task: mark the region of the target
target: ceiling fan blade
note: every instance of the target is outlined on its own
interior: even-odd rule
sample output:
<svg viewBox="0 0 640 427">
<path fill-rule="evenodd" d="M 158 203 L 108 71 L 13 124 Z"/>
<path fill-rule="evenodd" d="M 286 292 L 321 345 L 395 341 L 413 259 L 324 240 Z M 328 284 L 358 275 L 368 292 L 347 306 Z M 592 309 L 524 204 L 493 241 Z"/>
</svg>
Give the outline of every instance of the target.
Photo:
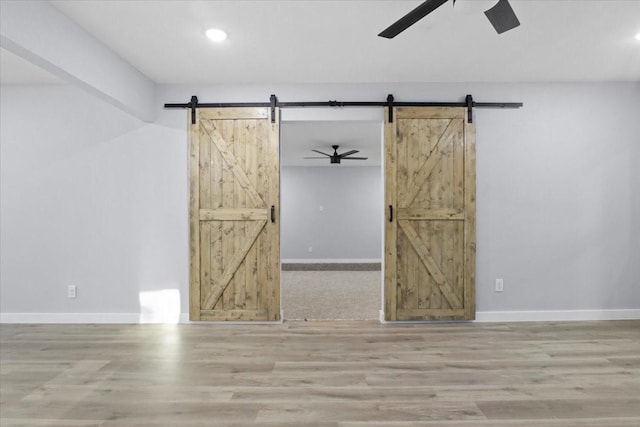
<svg viewBox="0 0 640 427">
<path fill-rule="evenodd" d="M 326 160 L 326 157 L 304 157 L 304 159 L 319 159 Z"/>
<path fill-rule="evenodd" d="M 343 157 L 342 160 L 366 160 L 369 158 L 365 157 Z"/>
<path fill-rule="evenodd" d="M 343 158 L 359 152 L 358 150 L 350 150 L 350 151 L 340 154 L 338 155 Z"/>
<path fill-rule="evenodd" d="M 312 150 L 310 151 L 312 151 L 326 156 L 331 157 L 331 155 L 314 149 Z"/>
<path fill-rule="evenodd" d="M 491 8 L 484 12 L 492 25 L 498 34 L 508 31 L 519 26 L 520 23 L 508 0 L 499 0 L 498 3 Z"/>
<path fill-rule="evenodd" d="M 377 35 L 389 39 L 393 38 L 405 30 L 448 1 L 449 0 L 426 0 L 421 4 L 387 28 Z"/>
</svg>

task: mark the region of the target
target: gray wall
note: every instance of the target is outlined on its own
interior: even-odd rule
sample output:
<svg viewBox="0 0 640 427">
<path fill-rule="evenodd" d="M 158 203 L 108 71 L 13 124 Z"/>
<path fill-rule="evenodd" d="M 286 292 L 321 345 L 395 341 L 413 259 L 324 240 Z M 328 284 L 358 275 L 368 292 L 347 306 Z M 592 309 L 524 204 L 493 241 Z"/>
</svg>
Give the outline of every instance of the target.
<svg viewBox="0 0 640 427">
<path fill-rule="evenodd" d="M 281 206 L 282 212 L 281 239 L 281 255 L 283 261 L 298 260 L 374 260 L 379 262 L 382 257 L 382 218 L 383 214 L 382 171 L 381 167 L 352 167 L 341 165 L 322 167 L 283 167 L 281 175 Z M 312 246 L 312 252 L 307 251 Z"/>
<path fill-rule="evenodd" d="M 77 89 L 61 85 L 45 87 L 3 87 L 0 107 L 1 205 L 0 225 L 1 233 L 0 308 L 2 312 L 71 313 L 120 313 L 139 314 L 142 310 L 140 298 L 147 292 L 178 289 L 182 295 L 182 312 L 187 312 L 187 191 L 185 137 L 184 131 L 144 123 Z M 77 299 L 66 298 L 67 285 L 77 285 Z"/>
<path fill-rule="evenodd" d="M 640 196 L 637 153 L 640 137 L 640 83 L 576 85 L 567 84 L 537 85 L 508 88 L 511 93 L 520 92 L 526 107 L 516 112 L 477 111 L 478 255 L 478 306 L 501 310 L 549 310 L 640 307 L 640 275 L 637 266 L 640 256 L 639 215 L 634 215 L 634 206 Z M 505 279 L 505 293 L 492 293 L 493 280 L 498 277 Z"/>
<path fill-rule="evenodd" d="M 266 100 L 274 92 L 283 102 L 305 100 L 382 100 L 392 92 L 398 101 L 462 99 L 469 92 L 479 101 L 524 101 L 525 107 L 519 110 L 476 110 L 477 136 L 477 306 L 479 311 L 640 309 L 640 176 L 637 171 L 640 152 L 640 83 L 581 84 L 434 84 L 215 86 L 202 87 L 170 86 L 159 87 L 157 122 L 145 124 L 73 88 L 65 87 L 2 88 L 0 116 L 1 180 L 1 235 L 0 308 L 1 312 L 142 313 L 141 292 L 177 290 L 183 314 L 188 307 L 186 112 L 161 110 L 163 102 L 185 102 L 196 93 L 202 102 Z M 330 111 L 313 110 L 307 114 L 351 116 L 352 109 Z M 66 299 L 66 284 L 78 284 L 78 299 Z M 505 293 L 493 293 L 493 282 L 498 276 L 505 279 Z"/>
</svg>

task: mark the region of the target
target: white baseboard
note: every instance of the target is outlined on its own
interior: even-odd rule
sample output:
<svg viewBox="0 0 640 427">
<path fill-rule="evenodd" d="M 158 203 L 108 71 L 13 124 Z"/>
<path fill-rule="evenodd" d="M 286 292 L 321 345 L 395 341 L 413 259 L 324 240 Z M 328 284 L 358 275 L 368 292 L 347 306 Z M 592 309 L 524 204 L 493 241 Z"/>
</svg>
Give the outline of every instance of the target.
<svg viewBox="0 0 640 427">
<path fill-rule="evenodd" d="M 476 322 L 480 323 L 489 322 L 533 322 L 566 321 L 620 320 L 631 320 L 640 319 L 640 309 L 620 309 L 616 310 L 580 310 L 548 311 L 481 311 L 476 313 Z M 107 324 L 128 324 L 151 323 L 161 323 L 163 322 L 146 321 L 142 319 L 140 313 L 0 313 L 0 323 L 10 323 L 31 324 L 35 323 L 52 324 L 94 324 L 98 323 Z M 379 313 L 381 323 L 433 323 L 431 322 L 385 322 L 384 313 L 381 309 Z M 189 323 L 189 313 L 181 313 L 177 323 Z"/>
<path fill-rule="evenodd" d="M 161 323 L 163 322 L 147 321 L 141 318 L 141 313 L 0 313 L 0 323 L 19 323 L 26 324 L 30 323 L 57 324 L 81 324 L 85 323 L 90 324 L 128 324 L 151 323 Z M 178 323 L 189 323 L 189 317 L 188 313 L 180 313 Z"/>
<path fill-rule="evenodd" d="M 614 310 L 591 310 L 537 311 L 494 311 L 476 312 L 476 318 L 474 322 L 480 323 L 499 322 L 538 322 L 561 321 L 582 321 L 605 320 L 635 320 L 640 319 L 640 309 L 618 309 Z M 433 321 L 412 321 L 390 322 L 386 321 L 384 317 L 384 311 L 380 309 L 379 314 L 381 323 L 433 323 Z"/>
<path fill-rule="evenodd" d="M 380 263 L 383 261 L 380 259 L 282 259 L 280 263 L 287 264 L 296 264 L 307 263 L 311 264 L 320 263 L 332 264 L 337 263 Z"/>
<path fill-rule="evenodd" d="M 640 309 L 614 309 L 612 310 L 560 310 L 538 311 L 480 311 L 476 313 L 476 322 L 525 322 L 548 321 L 581 321 L 604 320 L 627 320 L 640 319 Z"/>
</svg>

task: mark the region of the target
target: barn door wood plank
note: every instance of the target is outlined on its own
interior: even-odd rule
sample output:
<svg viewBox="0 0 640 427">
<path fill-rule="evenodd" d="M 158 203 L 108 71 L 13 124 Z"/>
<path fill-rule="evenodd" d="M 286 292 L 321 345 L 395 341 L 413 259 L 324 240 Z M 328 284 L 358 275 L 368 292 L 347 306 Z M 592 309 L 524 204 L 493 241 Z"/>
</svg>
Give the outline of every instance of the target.
<svg viewBox="0 0 640 427">
<path fill-rule="evenodd" d="M 206 131 L 214 144 L 219 151 L 225 161 L 229 166 L 237 181 L 240 186 L 246 193 L 253 203 L 253 207 L 266 207 L 266 204 L 250 182 L 246 174 L 226 142 L 215 128 L 213 128 L 209 122 L 203 122 Z"/>
<path fill-rule="evenodd" d="M 224 229 L 229 224 L 225 218 L 215 221 L 208 221 L 202 217 L 203 210 L 201 210 L 201 224 L 209 228 L 210 254 L 210 260 L 211 276 L 214 277 L 220 276 L 224 271 L 224 262 L 226 254 L 227 241 L 223 241 Z M 210 208 L 216 211 L 222 209 L 226 201 L 224 194 L 229 188 L 228 180 L 229 175 L 228 168 L 222 158 L 216 154 L 217 150 L 212 147 L 212 143 L 207 134 L 207 143 L 209 146 L 210 154 L 211 174 L 212 178 L 210 183 L 211 187 L 211 203 Z M 202 287 L 209 287 L 210 281 L 202 282 Z M 204 298 L 209 292 L 202 292 Z"/>
<path fill-rule="evenodd" d="M 427 179 L 437 165 L 448 145 L 452 141 L 453 137 L 456 133 L 458 123 L 452 120 L 447 127 L 445 131 L 439 139 L 436 145 L 428 157 L 425 163 L 413 178 L 411 183 L 407 187 L 406 197 L 401 202 L 403 207 L 408 207 L 415 198 L 422 187 L 424 186 Z"/>
<path fill-rule="evenodd" d="M 214 148 L 212 151 L 218 160 L 222 170 L 222 179 L 221 198 L 223 207 L 234 207 L 234 191 L 236 186 L 234 174 L 232 168 L 232 164 L 225 160 L 224 156 L 216 146 L 210 135 L 208 135 L 210 141 Z M 223 259 L 219 269 L 220 277 L 225 273 L 229 257 L 236 253 L 236 242 L 234 238 L 235 232 L 234 221 L 221 221 L 221 235 L 217 236 L 222 246 Z M 215 306 L 211 307 L 203 303 L 202 309 L 216 308 L 220 310 L 230 310 L 234 308 L 234 282 L 232 276 L 231 283 L 227 284 L 221 298 L 219 298 Z M 234 142 L 235 120 L 221 120 L 214 122 L 221 137 L 224 141 Z M 205 295 L 209 296 L 212 288 L 208 288 Z M 212 282 L 207 282 L 211 287 Z"/>
<path fill-rule="evenodd" d="M 211 321 L 268 321 L 268 310 L 262 309 L 235 309 L 231 310 L 201 310 L 201 316 L 202 320 Z"/>
<path fill-rule="evenodd" d="M 395 116 L 398 120 L 405 119 L 451 119 L 455 118 L 460 119 L 466 119 L 467 112 L 466 108 L 454 107 L 397 107 L 395 110 Z"/>
<path fill-rule="evenodd" d="M 268 184 L 269 177 L 265 160 L 270 149 L 267 138 L 265 124 L 263 121 L 257 122 L 257 139 L 256 144 L 257 158 L 261 160 L 257 164 L 256 170 L 257 180 L 257 190 L 266 200 L 270 200 L 268 194 L 269 182 Z M 260 255 L 257 260 L 257 284 L 264 283 L 268 283 L 267 271 L 269 264 L 265 255 L 269 250 L 267 243 L 267 239 L 266 232 L 263 232 L 258 239 L 256 248 Z M 267 289 L 263 286 L 257 286 L 256 293 L 257 307 L 264 307 L 268 306 L 267 293 Z"/>
<path fill-rule="evenodd" d="M 265 107 L 239 107 L 237 108 L 231 107 L 229 108 L 221 108 L 217 109 L 213 108 L 209 109 L 209 108 L 200 110 L 201 117 L 205 119 L 216 120 L 232 120 L 255 119 L 261 119 L 266 120 L 269 116 L 269 109 Z"/>
<path fill-rule="evenodd" d="M 412 121 L 401 121 L 395 127 L 394 142 L 397 159 L 396 168 L 396 182 L 401 183 L 408 183 L 410 174 L 409 165 L 411 144 L 410 140 L 416 136 L 412 133 L 416 130 L 411 128 Z M 398 208 L 406 207 L 405 201 L 408 197 L 409 189 L 407 185 L 401 185 L 396 189 L 397 195 Z"/>
<path fill-rule="evenodd" d="M 242 221 L 263 220 L 267 220 L 269 212 L 267 209 L 248 209 L 226 208 L 219 208 L 215 209 L 200 209 L 200 221 Z"/>
<path fill-rule="evenodd" d="M 397 314 L 398 320 L 420 320 L 431 317 L 434 318 L 445 317 L 462 319 L 465 315 L 465 311 L 462 309 L 442 309 L 420 308 L 418 309 L 398 309 Z"/>
<path fill-rule="evenodd" d="M 207 137 L 203 127 L 200 127 L 201 137 L 199 167 L 199 190 L 200 192 L 199 201 L 200 211 L 204 208 L 209 209 L 212 205 L 212 172 L 211 143 Z M 212 273 L 211 254 L 211 224 L 200 222 L 200 283 L 205 284 L 210 282 Z M 201 298 L 205 296 L 201 291 Z"/>
<path fill-rule="evenodd" d="M 440 209 L 414 208 L 404 208 L 397 211 L 397 218 L 400 220 L 444 220 L 465 221 L 465 215 L 463 211 L 455 209 L 444 208 Z"/>
<path fill-rule="evenodd" d="M 200 206 L 199 201 L 200 192 L 199 185 L 199 159 L 200 133 L 199 120 L 194 124 L 190 125 L 189 132 L 189 150 L 188 154 L 189 158 L 189 233 L 190 237 L 189 242 L 189 279 L 190 283 L 189 292 L 189 319 L 195 321 L 200 319 L 200 300 L 201 296 L 200 275 L 200 223 L 198 215 Z"/>
<path fill-rule="evenodd" d="M 400 227 L 409 240 L 420 259 L 425 266 L 447 300 L 451 308 L 459 308 L 463 306 L 460 301 L 454 293 L 449 283 L 436 262 L 427 248 L 421 240 L 414 228 L 405 220 L 398 221 Z"/>
<path fill-rule="evenodd" d="M 229 284 L 240 264 L 244 259 L 247 253 L 251 248 L 265 225 L 267 221 L 255 221 L 247 233 L 247 235 L 241 247 L 237 249 L 235 253 L 228 263 L 222 275 L 218 278 L 212 278 L 211 288 L 211 292 L 204 301 L 203 308 L 213 308 L 218 301 Z"/>
<path fill-rule="evenodd" d="M 396 319 L 397 293 L 397 219 L 391 219 L 391 209 L 395 209 L 396 216 L 398 211 L 397 196 L 398 187 L 397 182 L 397 158 L 396 150 L 397 144 L 396 140 L 397 124 L 397 120 L 391 123 L 388 121 L 389 113 L 389 108 L 386 106 L 384 115 L 386 119 L 384 132 L 385 166 L 385 204 L 384 208 L 385 216 L 385 251 L 384 272 L 385 276 L 384 297 L 384 312 L 385 320 L 391 321 Z"/>
<path fill-rule="evenodd" d="M 234 206 L 240 209 L 247 208 L 248 197 L 245 188 L 251 187 L 255 190 L 248 176 L 248 172 L 245 167 L 245 161 L 247 138 L 247 129 L 251 122 L 247 120 L 235 120 L 233 133 L 235 140 L 229 149 L 245 179 L 246 177 L 245 187 L 235 172 L 236 178 L 234 182 Z M 238 309 L 242 310 L 246 308 L 246 271 L 244 262 L 250 251 L 252 244 L 242 258 L 239 263 L 233 274 L 234 285 L 233 290 L 233 309 Z M 234 223 L 234 245 L 236 249 L 241 248 L 246 237 L 246 221 L 238 221 Z"/>
<path fill-rule="evenodd" d="M 476 153 L 476 133 L 474 124 L 466 123 L 464 135 L 465 141 L 464 171 L 465 175 L 464 199 L 465 209 L 464 238 L 464 297 L 465 317 L 468 319 L 475 319 L 475 269 L 476 247 L 476 188 L 475 183 L 476 177 L 475 173 Z"/>
<path fill-rule="evenodd" d="M 267 207 L 273 206 L 274 210 L 274 221 L 267 224 L 268 233 L 265 236 L 268 241 L 268 250 L 267 257 L 268 261 L 267 276 L 267 281 L 271 283 L 280 283 L 280 246 L 279 242 L 280 226 L 280 192 L 279 187 L 280 183 L 279 142 L 279 133 L 280 113 L 280 109 L 275 109 L 275 116 L 272 121 L 268 120 L 260 122 L 266 129 L 265 133 L 267 137 L 269 149 L 266 158 L 269 178 L 268 187 Z M 280 307 L 280 286 L 272 286 L 267 289 L 267 306 L 272 307 Z M 273 310 L 271 320 L 280 320 L 280 314 L 279 310 Z"/>
<path fill-rule="evenodd" d="M 256 167 L 258 160 L 256 156 L 257 134 L 257 120 L 252 120 L 246 123 L 244 144 L 245 142 L 244 165 L 244 169 L 252 187 L 260 194 L 257 184 L 256 177 Z M 243 305 L 246 310 L 257 310 L 256 292 L 257 288 L 257 243 L 252 246 L 244 260 L 245 280 L 245 292 Z M 268 210 L 263 208 L 261 214 L 266 216 L 255 219 L 268 220 Z"/>
</svg>

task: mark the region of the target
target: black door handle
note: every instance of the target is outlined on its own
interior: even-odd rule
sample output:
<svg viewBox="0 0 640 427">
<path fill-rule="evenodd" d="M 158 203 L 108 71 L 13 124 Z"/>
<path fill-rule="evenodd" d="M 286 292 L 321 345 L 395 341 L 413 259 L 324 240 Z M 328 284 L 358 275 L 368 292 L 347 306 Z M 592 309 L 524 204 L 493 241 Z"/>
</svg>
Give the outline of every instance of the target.
<svg viewBox="0 0 640 427">
<path fill-rule="evenodd" d="M 393 222 L 393 206 L 391 205 L 389 205 L 389 222 Z"/>
<path fill-rule="evenodd" d="M 272 223 L 275 223 L 275 206 L 273 205 L 272 204 L 270 214 L 270 218 Z"/>
</svg>

